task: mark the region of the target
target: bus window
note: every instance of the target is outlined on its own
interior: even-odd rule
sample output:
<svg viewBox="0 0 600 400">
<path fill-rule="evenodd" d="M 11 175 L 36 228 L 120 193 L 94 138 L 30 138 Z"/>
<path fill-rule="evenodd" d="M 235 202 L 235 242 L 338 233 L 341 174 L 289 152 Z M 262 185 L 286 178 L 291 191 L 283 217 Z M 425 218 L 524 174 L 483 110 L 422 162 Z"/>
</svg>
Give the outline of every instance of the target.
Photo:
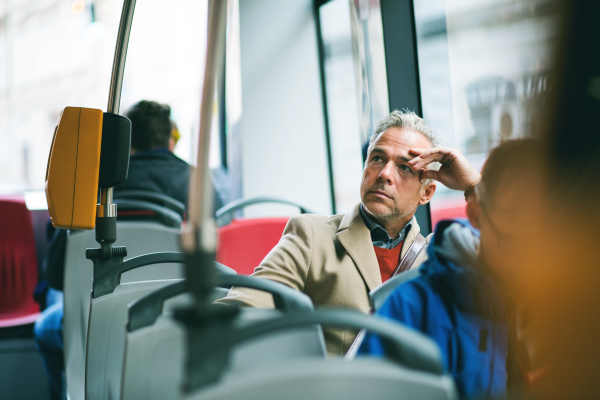
<svg viewBox="0 0 600 400">
<path fill-rule="evenodd" d="M 504 140 L 537 136 L 542 102 L 546 94 L 552 59 L 552 50 L 556 41 L 558 16 L 554 0 L 534 1 L 496 1 L 414 0 L 414 6 L 423 117 L 440 136 L 447 147 L 458 147 L 475 167 L 481 168 L 490 150 Z M 465 217 L 465 202 L 462 194 L 439 185 L 431 204 L 432 225 L 443 218 Z"/>
<path fill-rule="evenodd" d="M 379 1 L 359 2 L 343 0 L 331 0 L 318 7 L 322 49 L 322 63 L 328 126 L 336 213 L 344 213 L 350 211 L 360 200 L 359 190 L 363 163 L 362 149 L 379 120 L 389 113 L 387 82 L 382 27 Z"/>
</svg>

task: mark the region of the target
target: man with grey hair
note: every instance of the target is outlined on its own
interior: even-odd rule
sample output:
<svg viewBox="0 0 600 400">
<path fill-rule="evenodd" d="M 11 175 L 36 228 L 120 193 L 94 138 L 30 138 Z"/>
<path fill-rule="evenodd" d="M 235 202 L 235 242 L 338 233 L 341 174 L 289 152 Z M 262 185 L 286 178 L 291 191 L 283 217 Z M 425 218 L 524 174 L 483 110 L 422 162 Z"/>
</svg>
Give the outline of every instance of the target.
<svg viewBox="0 0 600 400">
<path fill-rule="evenodd" d="M 345 308 L 369 313 L 369 292 L 393 276 L 420 265 L 427 257 L 424 250 L 430 238 L 423 238 L 414 215 L 418 206 L 427 204 L 436 191 L 436 179 L 452 189 L 469 190 L 479 179 L 479 175 L 458 150 L 440 147 L 438 138 L 422 119 L 412 112 L 393 111 L 380 122 L 371 138 L 360 188 L 361 202 L 345 215 L 325 216 L 303 214 L 290 218 L 280 241 L 255 270 L 252 276 L 280 282 L 309 296 L 316 307 Z M 225 299 L 218 300 L 215 304 L 261 307 L 274 307 L 271 295 L 253 290 L 233 287 Z M 357 334 L 352 330 L 324 329 L 328 354 L 345 355 Z M 442 162 L 440 170 L 426 169 L 435 162 Z"/>
</svg>

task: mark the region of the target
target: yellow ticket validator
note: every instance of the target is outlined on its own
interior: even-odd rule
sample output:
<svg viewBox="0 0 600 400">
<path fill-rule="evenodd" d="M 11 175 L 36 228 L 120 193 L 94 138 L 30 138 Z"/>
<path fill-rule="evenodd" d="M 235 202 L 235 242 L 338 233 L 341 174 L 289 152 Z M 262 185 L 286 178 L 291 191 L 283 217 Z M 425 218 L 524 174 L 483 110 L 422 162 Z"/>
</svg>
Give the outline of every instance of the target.
<svg viewBox="0 0 600 400">
<path fill-rule="evenodd" d="M 95 224 L 101 149 L 103 117 L 103 110 L 78 107 L 66 107 L 62 112 L 55 130 L 49 156 L 46 174 L 45 190 L 51 220 L 54 227 L 70 229 L 93 229 Z"/>
</svg>

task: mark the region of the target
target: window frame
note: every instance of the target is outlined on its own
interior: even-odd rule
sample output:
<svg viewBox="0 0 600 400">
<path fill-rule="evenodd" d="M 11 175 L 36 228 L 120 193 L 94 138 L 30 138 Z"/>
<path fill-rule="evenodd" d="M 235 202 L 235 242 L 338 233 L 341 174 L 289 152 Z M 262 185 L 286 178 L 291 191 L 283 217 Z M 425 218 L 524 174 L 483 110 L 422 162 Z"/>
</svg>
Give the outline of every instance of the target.
<svg viewBox="0 0 600 400">
<path fill-rule="evenodd" d="M 385 59 L 387 74 L 388 97 L 390 110 L 403 109 L 409 109 L 422 116 L 422 109 L 419 70 L 417 52 L 417 41 L 414 8 L 413 0 L 380 0 L 384 41 Z M 319 65 L 327 150 L 330 187 L 333 214 L 336 213 L 335 195 L 332 156 L 327 104 L 327 96 L 325 84 L 324 51 L 318 8 L 332 0 L 314 0 L 314 14 L 316 25 L 319 54 Z M 425 236 L 432 232 L 430 203 L 418 206 L 415 216 L 420 227 L 421 234 Z"/>
<path fill-rule="evenodd" d="M 417 46 L 417 40 L 414 7 L 413 0 L 380 0 L 386 62 L 389 102 L 390 110 L 410 109 L 420 116 L 423 115 L 422 108 Z M 415 214 L 422 235 L 426 236 L 432 232 L 430 204 L 419 206 Z"/>
</svg>

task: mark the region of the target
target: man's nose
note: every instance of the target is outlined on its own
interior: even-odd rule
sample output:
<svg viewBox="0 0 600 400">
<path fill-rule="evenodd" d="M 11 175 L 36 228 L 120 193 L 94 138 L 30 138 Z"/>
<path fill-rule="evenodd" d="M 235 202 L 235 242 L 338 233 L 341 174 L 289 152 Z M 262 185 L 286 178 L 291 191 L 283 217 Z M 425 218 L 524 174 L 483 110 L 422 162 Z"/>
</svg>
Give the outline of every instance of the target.
<svg viewBox="0 0 600 400">
<path fill-rule="evenodd" d="M 388 182 L 386 183 L 391 184 L 393 179 L 394 167 L 392 163 L 387 163 L 381 170 L 378 176 L 378 180 Z"/>
</svg>

